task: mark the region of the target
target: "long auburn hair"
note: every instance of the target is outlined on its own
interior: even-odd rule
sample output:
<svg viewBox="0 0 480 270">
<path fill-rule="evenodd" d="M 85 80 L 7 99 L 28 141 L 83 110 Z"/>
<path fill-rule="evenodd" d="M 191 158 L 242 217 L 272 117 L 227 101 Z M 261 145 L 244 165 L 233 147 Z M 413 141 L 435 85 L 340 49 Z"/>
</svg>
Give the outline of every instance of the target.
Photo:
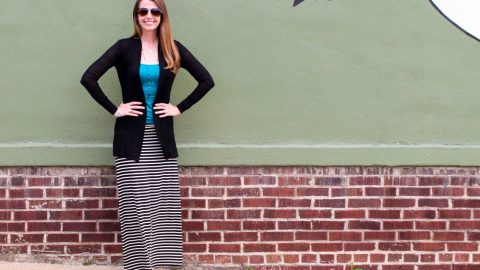
<svg viewBox="0 0 480 270">
<path fill-rule="evenodd" d="M 180 65 L 180 55 L 177 47 L 174 41 L 173 34 L 171 29 L 168 12 L 164 0 L 149 0 L 154 2 L 162 11 L 161 20 L 159 27 L 157 27 L 157 37 L 161 46 L 162 52 L 167 65 L 165 68 L 176 74 L 179 69 Z M 140 38 L 142 34 L 142 29 L 138 19 L 137 11 L 142 0 L 136 0 L 133 10 L 133 14 L 134 30 L 132 37 Z"/>
</svg>

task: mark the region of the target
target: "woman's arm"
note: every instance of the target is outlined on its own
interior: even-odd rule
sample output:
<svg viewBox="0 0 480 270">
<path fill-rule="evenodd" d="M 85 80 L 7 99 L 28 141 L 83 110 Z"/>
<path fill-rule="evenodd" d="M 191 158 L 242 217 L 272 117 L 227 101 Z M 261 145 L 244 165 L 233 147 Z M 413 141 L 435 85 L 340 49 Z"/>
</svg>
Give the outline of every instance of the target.
<svg viewBox="0 0 480 270">
<path fill-rule="evenodd" d="M 109 112 L 113 115 L 117 111 L 117 107 L 110 101 L 101 88 L 98 83 L 99 78 L 110 68 L 118 63 L 121 57 L 121 53 L 120 40 L 112 46 L 86 70 L 81 79 L 80 82 L 87 90 L 94 99 Z"/>
<path fill-rule="evenodd" d="M 198 83 L 197 87 L 182 101 L 177 105 L 177 107 L 181 113 L 188 109 L 202 98 L 210 89 L 214 87 L 214 82 L 211 76 L 204 66 L 178 41 L 175 41 L 179 50 L 181 58 L 181 67 L 185 68 L 197 81 Z"/>
</svg>

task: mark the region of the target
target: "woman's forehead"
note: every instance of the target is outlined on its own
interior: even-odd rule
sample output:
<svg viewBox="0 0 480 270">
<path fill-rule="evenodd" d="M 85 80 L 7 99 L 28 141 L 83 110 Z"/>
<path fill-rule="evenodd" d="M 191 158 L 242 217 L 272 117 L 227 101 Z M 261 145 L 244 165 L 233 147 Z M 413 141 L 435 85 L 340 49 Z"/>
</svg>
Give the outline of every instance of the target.
<svg viewBox="0 0 480 270">
<path fill-rule="evenodd" d="M 158 7 L 154 1 L 148 0 L 142 0 L 141 2 L 140 0 L 139 7 L 150 8 L 154 8 Z"/>
</svg>

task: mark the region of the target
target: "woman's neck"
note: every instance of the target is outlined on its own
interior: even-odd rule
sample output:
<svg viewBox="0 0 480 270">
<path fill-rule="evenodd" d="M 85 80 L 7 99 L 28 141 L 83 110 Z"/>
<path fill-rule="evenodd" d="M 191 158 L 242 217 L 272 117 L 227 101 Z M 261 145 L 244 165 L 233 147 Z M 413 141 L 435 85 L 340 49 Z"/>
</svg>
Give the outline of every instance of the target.
<svg viewBox="0 0 480 270">
<path fill-rule="evenodd" d="M 150 44 L 154 44 L 158 42 L 158 38 L 156 34 L 156 31 L 144 31 L 141 36 L 141 41 L 144 43 Z"/>
</svg>

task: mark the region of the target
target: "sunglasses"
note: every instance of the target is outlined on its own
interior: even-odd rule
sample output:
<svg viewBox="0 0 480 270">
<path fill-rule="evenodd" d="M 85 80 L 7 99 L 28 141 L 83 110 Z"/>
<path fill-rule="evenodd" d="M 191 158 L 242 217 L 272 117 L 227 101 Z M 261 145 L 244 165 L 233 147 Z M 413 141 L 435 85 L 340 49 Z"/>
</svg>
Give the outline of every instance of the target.
<svg viewBox="0 0 480 270">
<path fill-rule="evenodd" d="M 145 16 L 148 15 L 149 11 L 152 15 L 152 16 L 159 17 L 162 15 L 162 10 L 158 8 L 146 9 L 148 8 L 140 8 L 137 10 L 137 14 L 141 16 Z"/>
</svg>

